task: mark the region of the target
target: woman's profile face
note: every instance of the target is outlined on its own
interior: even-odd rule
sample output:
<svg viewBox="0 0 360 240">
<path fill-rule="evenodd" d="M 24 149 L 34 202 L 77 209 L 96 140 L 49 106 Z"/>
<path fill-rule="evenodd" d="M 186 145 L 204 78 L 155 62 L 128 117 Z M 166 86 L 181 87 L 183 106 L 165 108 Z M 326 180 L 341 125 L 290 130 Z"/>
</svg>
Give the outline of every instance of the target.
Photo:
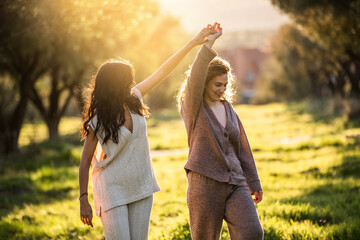
<svg viewBox="0 0 360 240">
<path fill-rule="evenodd" d="M 220 100 L 227 88 L 228 80 L 228 75 L 226 74 L 222 74 L 224 75 L 217 76 L 215 77 L 211 80 L 205 85 L 204 97 L 211 102 L 220 101 Z"/>
</svg>

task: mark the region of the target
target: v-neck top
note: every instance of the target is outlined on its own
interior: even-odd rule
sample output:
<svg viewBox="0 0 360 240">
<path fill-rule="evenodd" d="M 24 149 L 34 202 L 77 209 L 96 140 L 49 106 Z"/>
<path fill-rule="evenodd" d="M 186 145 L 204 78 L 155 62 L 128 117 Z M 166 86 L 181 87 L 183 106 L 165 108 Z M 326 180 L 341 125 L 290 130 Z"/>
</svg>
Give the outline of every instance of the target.
<svg viewBox="0 0 360 240">
<path fill-rule="evenodd" d="M 216 122 L 225 129 L 227 125 L 228 116 L 227 115 L 226 108 L 225 104 L 223 100 L 220 100 L 221 105 L 224 107 L 225 119 L 225 126 L 223 126 L 219 119 L 216 116 L 214 111 L 211 107 L 206 101 L 204 98 L 204 101 L 208 106 L 211 110 L 216 119 Z"/>
<path fill-rule="evenodd" d="M 214 137 L 219 147 L 225 154 L 225 159 L 230 170 L 230 174 L 228 182 L 230 184 L 238 185 L 242 185 L 246 184 L 246 181 L 241 164 L 236 154 L 239 146 L 238 142 L 240 133 L 239 127 L 237 123 L 237 119 L 232 116 L 231 111 L 231 104 L 224 100 L 220 100 L 225 107 L 226 121 L 225 127 L 221 124 L 208 104 L 204 100 L 203 104 L 206 115 L 207 120 L 210 127 L 212 131 Z"/>
<path fill-rule="evenodd" d="M 134 202 L 149 196 L 160 190 L 153 171 L 146 127 L 146 122 L 144 117 L 129 111 L 131 115 L 133 123 L 133 128 L 131 133 L 124 125 L 120 127 L 118 134 L 118 143 L 115 143 L 110 139 L 103 145 L 104 133 L 101 129 L 97 133 L 98 143 L 102 148 L 107 157 L 103 161 L 98 161 L 99 157 L 95 154 L 92 161 L 92 166 L 93 194 L 95 205 L 96 215 L 100 216 L 101 210 L 106 211 L 114 207 Z M 98 120 L 96 114 L 89 123 L 91 128 L 95 129 Z M 134 87 L 133 91 L 141 100 L 141 93 Z"/>
<path fill-rule="evenodd" d="M 230 184 L 242 185 L 247 183 L 251 191 L 257 191 L 262 189 L 258 175 L 254 158 L 243 126 L 238 116 L 230 103 L 225 100 L 221 102 L 224 104 L 227 118 L 225 129 L 220 123 L 211 109 L 204 100 L 203 96 L 205 83 L 209 65 L 211 61 L 217 54 L 205 45 L 203 45 L 198 54 L 192 66 L 189 77 L 187 80 L 187 86 L 183 104 L 182 104 L 180 113 L 184 121 L 188 137 L 189 154 L 188 159 L 184 167 L 188 171 L 194 171 L 208 177 L 220 182 L 226 182 Z"/>
</svg>

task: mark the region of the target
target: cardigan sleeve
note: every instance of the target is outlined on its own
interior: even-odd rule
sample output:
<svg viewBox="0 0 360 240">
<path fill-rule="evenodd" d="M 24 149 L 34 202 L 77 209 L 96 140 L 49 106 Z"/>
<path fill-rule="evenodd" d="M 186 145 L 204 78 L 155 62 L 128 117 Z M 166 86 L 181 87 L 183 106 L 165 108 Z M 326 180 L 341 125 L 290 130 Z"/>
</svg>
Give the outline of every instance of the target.
<svg viewBox="0 0 360 240">
<path fill-rule="evenodd" d="M 203 45 L 199 51 L 191 69 L 189 78 L 187 80 L 187 84 L 185 96 L 183 104 L 181 109 L 182 115 L 186 116 L 187 120 L 192 120 L 196 119 L 197 115 L 198 114 L 203 100 L 203 96 L 204 88 L 208 70 L 208 67 L 211 61 L 217 54 L 205 45 Z"/>
<path fill-rule="evenodd" d="M 262 189 L 255 162 L 249 142 L 247 138 L 245 130 L 238 116 L 237 116 L 240 132 L 240 157 L 241 165 L 243 169 L 246 180 L 249 186 L 251 192 L 257 191 Z"/>
</svg>

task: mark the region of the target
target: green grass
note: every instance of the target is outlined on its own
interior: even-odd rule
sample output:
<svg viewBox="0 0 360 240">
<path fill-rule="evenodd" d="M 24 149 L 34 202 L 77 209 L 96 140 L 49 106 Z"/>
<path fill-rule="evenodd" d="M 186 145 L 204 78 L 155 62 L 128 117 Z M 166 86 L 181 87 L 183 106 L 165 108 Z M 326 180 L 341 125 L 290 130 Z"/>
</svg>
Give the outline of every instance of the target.
<svg viewBox="0 0 360 240">
<path fill-rule="evenodd" d="M 360 130 L 358 122 L 349 121 L 342 115 L 332 115 L 322 111 L 309 111 L 303 103 L 289 105 L 281 104 L 271 104 L 263 106 L 252 106 L 242 105 L 235 108 L 243 122 L 253 150 L 264 191 L 264 198 L 257 208 L 264 230 L 266 239 L 360 239 Z M 64 118 L 61 127 L 62 139 L 54 142 L 41 141 L 46 138 L 46 132 L 33 138 L 28 130 L 32 129 L 32 125 L 25 125 L 20 142 L 33 142 L 21 148 L 19 153 L 0 159 L 0 239 L 104 239 L 100 220 L 95 216 L 93 229 L 85 226 L 79 221 L 78 183 L 77 174 L 82 147 L 76 132 L 82 120 L 74 118 Z M 170 152 L 154 154 L 153 162 L 156 176 L 162 190 L 155 194 L 150 230 L 150 239 L 189 239 L 188 211 L 186 205 L 186 193 L 187 181 L 183 168 L 187 155 L 180 151 L 179 155 Z M 167 110 L 153 114 L 148 121 L 148 132 L 151 150 L 168 150 L 183 149 L 187 147 L 186 134 L 178 112 Z M 221 239 L 230 239 L 225 223 Z M 40 129 L 45 127 L 39 123 L 36 128 Z"/>
<path fill-rule="evenodd" d="M 40 142 L 46 140 L 48 137 L 48 131 L 46 125 L 42 122 L 38 122 L 34 123 L 26 122 L 23 126 L 20 132 L 19 142 L 19 146 L 25 146 L 34 143 Z M 65 117 L 61 119 L 59 126 L 59 135 L 72 135 L 79 136 L 79 130 L 81 126 L 82 120 L 80 117 Z"/>
<path fill-rule="evenodd" d="M 155 150 L 181 149 L 187 148 L 187 137 L 185 128 L 179 114 L 176 110 L 164 110 L 154 114 L 149 118 L 147 122 L 148 126 L 148 132 L 150 149 Z"/>
</svg>

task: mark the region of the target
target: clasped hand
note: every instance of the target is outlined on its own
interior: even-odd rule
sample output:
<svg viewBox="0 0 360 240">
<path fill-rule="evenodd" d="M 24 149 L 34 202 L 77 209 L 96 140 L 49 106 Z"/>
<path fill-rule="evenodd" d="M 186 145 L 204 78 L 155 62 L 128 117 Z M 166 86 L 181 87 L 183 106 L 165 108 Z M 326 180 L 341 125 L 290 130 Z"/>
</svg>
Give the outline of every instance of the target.
<svg viewBox="0 0 360 240">
<path fill-rule="evenodd" d="M 220 23 L 215 22 L 213 25 L 210 24 L 206 27 L 201 30 L 200 33 L 197 34 L 192 41 L 193 44 L 198 45 L 205 43 L 209 41 L 214 41 L 222 35 L 222 28 L 220 27 Z"/>
</svg>

